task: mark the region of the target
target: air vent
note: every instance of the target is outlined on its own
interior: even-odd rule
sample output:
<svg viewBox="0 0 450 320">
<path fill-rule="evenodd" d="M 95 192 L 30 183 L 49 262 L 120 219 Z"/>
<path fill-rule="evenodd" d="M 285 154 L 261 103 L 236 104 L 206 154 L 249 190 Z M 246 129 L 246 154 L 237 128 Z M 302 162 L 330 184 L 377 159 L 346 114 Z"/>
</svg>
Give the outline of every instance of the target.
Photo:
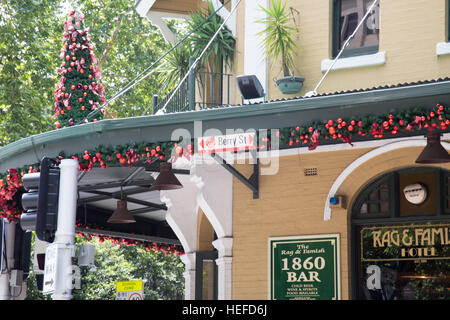
<svg viewBox="0 0 450 320">
<path fill-rule="evenodd" d="M 305 168 L 304 171 L 304 175 L 307 176 L 317 176 L 318 172 L 317 168 Z"/>
</svg>

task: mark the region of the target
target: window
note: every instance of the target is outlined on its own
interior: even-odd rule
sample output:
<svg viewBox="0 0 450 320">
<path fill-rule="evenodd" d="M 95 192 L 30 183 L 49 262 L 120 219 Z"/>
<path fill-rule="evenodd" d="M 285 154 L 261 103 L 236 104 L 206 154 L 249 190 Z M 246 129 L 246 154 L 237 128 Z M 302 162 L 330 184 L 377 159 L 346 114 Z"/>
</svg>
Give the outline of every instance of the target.
<svg viewBox="0 0 450 320">
<path fill-rule="evenodd" d="M 373 300 L 397 300 L 450 299 L 450 171 L 431 167 L 411 167 L 388 173 L 374 180 L 359 193 L 352 207 L 352 254 L 353 298 Z"/>
<path fill-rule="evenodd" d="M 354 31 L 372 4 L 374 0 L 334 0 L 333 4 L 333 57 L 336 57 L 346 41 Z M 379 1 L 372 9 L 372 11 L 356 33 L 354 37 L 344 51 L 341 57 L 346 57 L 370 54 L 378 52 L 379 38 Z"/>
</svg>

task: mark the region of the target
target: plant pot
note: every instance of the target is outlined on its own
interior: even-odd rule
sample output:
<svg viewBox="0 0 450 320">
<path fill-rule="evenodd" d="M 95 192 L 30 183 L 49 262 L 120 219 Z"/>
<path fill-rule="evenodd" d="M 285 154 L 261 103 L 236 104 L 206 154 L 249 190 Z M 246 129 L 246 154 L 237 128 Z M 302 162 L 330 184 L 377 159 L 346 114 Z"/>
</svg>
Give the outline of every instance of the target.
<svg viewBox="0 0 450 320">
<path fill-rule="evenodd" d="M 288 77 L 284 77 L 276 79 L 276 83 L 278 86 L 281 92 L 285 94 L 293 94 L 298 93 L 301 89 L 303 85 L 304 79 L 304 77 L 298 76 L 286 76 Z"/>
</svg>

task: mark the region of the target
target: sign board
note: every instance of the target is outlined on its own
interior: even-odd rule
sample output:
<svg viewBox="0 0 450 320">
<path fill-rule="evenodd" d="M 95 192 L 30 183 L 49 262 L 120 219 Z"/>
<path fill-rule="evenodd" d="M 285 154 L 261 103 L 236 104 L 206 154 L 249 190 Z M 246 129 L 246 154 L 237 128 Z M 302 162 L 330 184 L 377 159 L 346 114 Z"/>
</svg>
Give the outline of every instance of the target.
<svg viewBox="0 0 450 320">
<path fill-rule="evenodd" d="M 450 259 L 450 224 L 427 224 L 425 225 L 405 225 L 389 226 L 363 227 L 361 230 L 361 261 L 387 261 L 424 259 L 429 260 L 437 260 Z"/>
<path fill-rule="evenodd" d="M 340 241 L 339 234 L 328 234 L 326 235 L 318 235 L 269 238 L 269 298 L 276 300 L 335 300 L 340 299 Z"/>
<path fill-rule="evenodd" d="M 256 149 L 256 132 L 248 132 L 246 133 L 239 133 L 227 135 L 221 135 L 205 137 L 198 138 L 198 153 L 212 153 L 232 151 L 243 151 L 252 150 Z"/>
<path fill-rule="evenodd" d="M 52 293 L 55 291 L 56 283 L 57 261 L 58 259 L 58 246 L 55 244 L 51 244 L 46 247 L 45 264 L 44 272 L 43 289 L 43 293 Z"/>
<path fill-rule="evenodd" d="M 141 280 L 132 280 L 130 281 L 124 281 L 116 282 L 116 300 L 143 300 L 143 281 Z"/>
</svg>

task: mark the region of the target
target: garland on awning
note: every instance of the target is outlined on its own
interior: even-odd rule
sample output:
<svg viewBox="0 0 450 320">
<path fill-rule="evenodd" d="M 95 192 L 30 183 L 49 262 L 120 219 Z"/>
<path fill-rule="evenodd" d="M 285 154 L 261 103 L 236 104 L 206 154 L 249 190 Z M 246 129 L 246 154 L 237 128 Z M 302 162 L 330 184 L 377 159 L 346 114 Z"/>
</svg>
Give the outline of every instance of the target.
<svg viewBox="0 0 450 320">
<path fill-rule="evenodd" d="M 445 131 L 450 125 L 450 112 L 442 104 L 437 104 L 435 109 L 413 108 L 397 112 L 393 112 L 380 116 L 369 115 L 345 119 L 341 118 L 325 121 L 314 121 L 309 124 L 280 129 L 278 134 L 281 144 L 285 144 L 290 147 L 308 146 L 308 150 L 313 150 L 322 142 L 329 140 L 342 141 L 351 144 L 354 137 L 371 137 L 378 139 L 388 136 L 394 136 L 401 133 L 428 130 L 440 130 Z M 92 149 L 86 149 L 72 155 L 67 155 L 62 152 L 57 157 L 57 161 L 64 159 L 75 159 L 79 161 L 79 171 L 89 171 L 96 167 L 105 168 L 112 166 L 132 167 L 134 163 L 138 161 L 151 162 L 158 159 L 166 159 L 169 154 L 172 158 L 183 157 L 190 158 L 194 151 L 192 145 L 178 144 L 173 142 L 157 143 L 150 143 L 142 142 L 123 145 L 107 146 L 100 145 Z M 21 178 L 24 174 L 39 171 L 39 164 L 33 164 L 20 168 L 14 168 L 5 173 L 0 175 L 0 213 L 2 218 L 6 218 L 10 221 L 18 221 L 22 212 L 19 201 L 19 191 L 22 184 Z M 265 138 L 261 141 L 268 144 L 259 144 L 259 149 L 270 148 L 270 138 Z"/>
<path fill-rule="evenodd" d="M 346 119 L 341 118 L 320 122 L 316 121 L 306 125 L 302 125 L 281 129 L 279 134 L 280 142 L 288 145 L 291 147 L 297 147 L 303 145 L 308 145 L 308 150 L 313 150 L 322 142 L 328 140 L 339 140 L 352 145 L 352 139 L 359 137 L 371 136 L 376 139 L 396 135 L 400 133 L 418 131 L 425 129 L 432 130 L 438 129 L 446 131 L 450 124 L 450 113 L 442 104 L 437 104 L 434 110 L 422 108 L 414 108 L 397 112 L 393 112 L 380 116 L 376 116 L 370 115 L 357 117 L 357 116 Z"/>
<path fill-rule="evenodd" d="M 94 237 L 98 238 L 98 241 L 101 243 L 108 240 L 114 245 L 126 246 L 139 245 L 143 247 L 148 251 L 163 252 L 165 256 L 168 254 L 172 254 L 180 256 L 184 254 L 183 248 L 180 246 L 172 244 L 172 245 L 149 241 L 139 240 L 130 239 L 121 237 L 116 237 L 102 234 L 101 230 L 98 228 L 98 233 L 92 233 L 92 229 L 95 229 L 96 227 L 92 225 L 87 226 L 80 221 L 77 221 L 76 226 L 78 228 L 85 228 L 90 230 L 89 233 L 77 232 L 76 234 L 82 238 L 85 238 L 90 241 Z"/>
<path fill-rule="evenodd" d="M 193 152 L 192 146 L 185 147 L 180 144 L 172 142 L 158 143 L 150 143 L 142 142 L 123 145 L 109 146 L 100 145 L 92 149 L 86 149 L 82 152 L 71 155 L 67 155 L 62 152 L 56 157 L 56 161 L 59 162 L 64 159 L 76 159 L 79 163 L 79 171 L 89 171 L 96 167 L 104 169 L 108 167 L 118 166 L 127 167 L 132 167 L 135 162 L 148 163 L 152 162 L 156 160 L 165 159 L 174 151 L 175 153 L 171 158 L 184 157 L 189 159 Z M 11 169 L 5 174 L 0 175 L 0 216 L 10 221 L 14 221 L 18 222 L 23 211 L 20 202 L 21 195 L 24 191 L 23 186 L 23 176 L 27 173 L 33 173 L 41 171 L 37 162 L 36 164 L 28 165 L 21 168 Z"/>
</svg>

